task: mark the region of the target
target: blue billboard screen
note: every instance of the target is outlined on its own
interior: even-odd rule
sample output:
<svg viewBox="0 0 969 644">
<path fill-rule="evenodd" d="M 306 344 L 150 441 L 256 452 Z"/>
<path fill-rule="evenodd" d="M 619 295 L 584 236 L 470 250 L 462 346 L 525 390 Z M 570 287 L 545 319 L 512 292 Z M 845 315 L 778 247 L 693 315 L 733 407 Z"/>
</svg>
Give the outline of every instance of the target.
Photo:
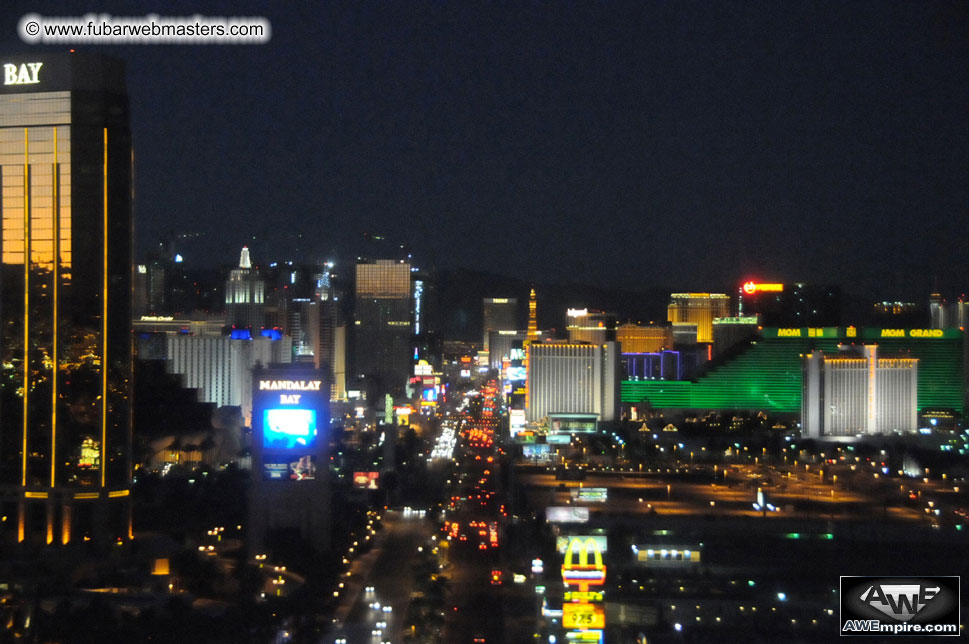
<svg viewBox="0 0 969 644">
<path fill-rule="evenodd" d="M 268 409 L 264 411 L 263 434 L 263 447 L 277 449 L 303 448 L 312 445 L 315 441 L 317 433 L 316 411 L 312 410 L 284 408 L 285 409 Z"/>
</svg>

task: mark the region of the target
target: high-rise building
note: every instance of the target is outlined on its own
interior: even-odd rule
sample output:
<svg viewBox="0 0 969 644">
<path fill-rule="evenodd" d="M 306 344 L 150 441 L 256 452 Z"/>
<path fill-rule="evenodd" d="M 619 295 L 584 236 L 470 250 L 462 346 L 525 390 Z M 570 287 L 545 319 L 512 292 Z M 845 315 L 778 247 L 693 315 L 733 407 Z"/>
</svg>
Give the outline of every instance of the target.
<svg viewBox="0 0 969 644">
<path fill-rule="evenodd" d="M 804 366 L 802 408 L 802 434 L 809 438 L 840 437 L 917 431 L 917 380 L 918 360 L 911 358 L 878 358 L 877 344 L 864 345 L 861 353 L 826 354 L 821 351 L 813 351 L 804 357 Z"/>
<path fill-rule="evenodd" d="M 87 539 L 103 543 L 131 537 L 131 312 L 132 150 L 123 62 L 95 54 L 35 54 L 0 59 L 5 81 L 0 88 L 0 171 L 2 175 L 2 227 L 0 283 L 0 348 L 3 377 L 0 386 L 0 513 L 9 519 L 0 524 L 4 539 L 33 545 L 66 544 Z"/>
<path fill-rule="evenodd" d="M 333 263 L 329 261 L 318 276 L 315 297 L 319 304 L 319 323 L 318 342 L 315 353 L 317 367 L 330 375 L 331 399 L 344 399 L 346 394 L 346 329 L 340 303 L 341 293 L 334 282 Z"/>
<path fill-rule="evenodd" d="M 713 341 L 713 319 L 730 316 L 730 298 L 727 294 L 705 293 L 673 293 L 668 308 L 668 321 L 674 323 L 688 323 L 697 325 L 697 336 L 696 341 L 700 343 L 709 343 Z"/>
<path fill-rule="evenodd" d="M 490 351 L 490 341 L 489 334 L 493 331 L 514 331 L 518 329 L 518 298 L 483 298 L 483 345 L 484 351 Z"/>
<path fill-rule="evenodd" d="M 182 376 L 183 386 L 198 390 L 199 402 L 213 403 L 219 406 L 240 406 L 245 423 L 249 425 L 252 404 L 251 395 L 251 372 L 257 366 L 284 365 L 293 362 L 292 342 L 290 336 L 260 336 L 250 339 L 233 339 L 229 336 L 198 336 L 179 333 L 171 334 L 162 334 L 167 372 Z"/>
<path fill-rule="evenodd" d="M 585 342 L 596 344 L 616 340 L 616 318 L 615 314 L 583 308 L 584 309 L 567 309 L 567 329 L 570 342 Z"/>
<path fill-rule="evenodd" d="M 551 414 L 573 413 L 598 415 L 600 421 L 612 421 L 618 417 L 620 372 L 618 344 L 613 341 L 595 345 L 582 343 L 548 342 L 530 341 L 526 349 L 527 363 L 526 417 L 530 421 L 537 421 Z"/>
<path fill-rule="evenodd" d="M 620 344 L 623 353 L 637 353 L 656 352 L 671 348 L 673 344 L 672 326 L 668 325 L 650 325 L 646 326 L 629 323 L 618 325 L 616 332 L 616 339 Z"/>
<path fill-rule="evenodd" d="M 253 268 L 248 248 L 243 246 L 240 256 L 239 266 L 231 271 L 225 286 L 226 325 L 230 327 L 240 329 L 250 329 L 254 336 L 263 328 L 265 321 L 265 282 L 259 274 L 257 270 Z"/>
<path fill-rule="evenodd" d="M 291 337 L 293 341 L 292 351 L 293 351 L 292 361 L 318 364 L 319 362 L 316 356 L 320 342 L 320 309 L 319 302 L 310 298 L 291 298 L 286 303 L 286 318 L 283 330 L 285 334 Z"/>
<path fill-rule="evenodd" d="M 373 260 L 356 264 L 354 338 L 354 374 L 373 381 L 377 390 L 373 393 L 402 391 L 410 374 L 413 348 L 413 325 L 411 279 L 411 267 L 409 262 L 394 260 Z"/>
</svg>

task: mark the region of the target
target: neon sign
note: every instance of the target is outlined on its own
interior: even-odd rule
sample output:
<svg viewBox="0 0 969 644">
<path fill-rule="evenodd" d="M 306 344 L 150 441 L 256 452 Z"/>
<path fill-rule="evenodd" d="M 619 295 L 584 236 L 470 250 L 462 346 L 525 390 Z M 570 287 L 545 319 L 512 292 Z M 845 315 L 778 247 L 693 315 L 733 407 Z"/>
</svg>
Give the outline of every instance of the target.
<svg viewBox="0 0 969 644">
<path fill-rule="evenodd" d="M 318 380 L 259 380 L 259 390 L 283 390 L 306 391 L 319 391 L 322 381 Z"/>
<path fill-rule="evenodd" d="M 39 84 L 39 71 L 43 64 L 41 61 L 34 63 L 25 63 L 18 66 L 14 64 L 4 64 L 4 85 L 16 85 Z"/>
<path fill-rule="evenodd" d="M 749 295 L 760 292 L 783 292 L 783 284 L 779 283 L 757 283 L 752 281 L 748 281 L 743 284 L 742 288 L 743 292 Z"/>
<path fill-rule="evenodd" d="M 603 585 L 605 580 L 606 568 L 602 561 L 602 553 L 595 539 L 589 538 L 584 539 L 572 538 L 566 551 L 562 568 L 562 575 L 565 585 L 577 585 L 582 592 L 588 591 L 588 587 L 594 585 Z M 578 553 L 578 564 L 574 561 Z M 592 553 L 592 563 L 588 562 Z"/>
<path fill-rule="evenodd" d="M 562 627 L 569 629 L 601 629 L 605 628 L 605 615 L 603 607 L 600 605 L 588 603 L 567 603 L 563 605 Z"/>
</svg>

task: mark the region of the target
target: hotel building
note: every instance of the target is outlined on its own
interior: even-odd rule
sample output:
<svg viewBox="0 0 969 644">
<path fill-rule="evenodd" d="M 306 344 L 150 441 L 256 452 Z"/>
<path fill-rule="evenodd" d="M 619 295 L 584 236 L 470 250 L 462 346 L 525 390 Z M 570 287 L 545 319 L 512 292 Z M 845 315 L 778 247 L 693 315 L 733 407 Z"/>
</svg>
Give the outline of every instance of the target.
<svg viewBox="0 0 969 644">
<path fill-rule="evenodd" d="M 619 346 L 614 341 L 597 344 L 531 341 L 527 348 L 527 383 L 526 418 L 530 421 L 537 421 L 551 414 L 597 414 L 599 421 L 614 421 L 618 416 L 619 390 L 620 373 L 619 368 Z"/>
<path fill-rule="evenodd" d="M 36 53 L 29 56 L 0 58 L 4 84 L 0 87 L 0 154 L 2 227 L 0 281 L 0 491 L 3 543 L 18 542 L 30 547 L 90 540 L 103 544 L 131 538 L 131 322 L 132 151 L 124 68 L 119 60 L 97 55 Z"/>
<path fill-rule="evenodd" d="M 681 323 L 697 324 L 697 330 L 696 343 L 708 343 L 713 342 L 713 321 L 718 318 L 730 316 L 730 298 L 727 294 L 695 293 L 673 293 L 668 308 L 668 321 L 674 324 Z"/>
<path fill-rule="evenodd" d="M 860 353 L 843 351 L 833 355 L 816 350 L 804 356 L 804 371 L 802 407 L 802 435 L 812 438 L 847 437 L 904 432 L 908 433 L 917 431 L 917 382 L 918 360 L 911 358 L 879 358 L 877 344 L 863 345 Z"/>
</svg>

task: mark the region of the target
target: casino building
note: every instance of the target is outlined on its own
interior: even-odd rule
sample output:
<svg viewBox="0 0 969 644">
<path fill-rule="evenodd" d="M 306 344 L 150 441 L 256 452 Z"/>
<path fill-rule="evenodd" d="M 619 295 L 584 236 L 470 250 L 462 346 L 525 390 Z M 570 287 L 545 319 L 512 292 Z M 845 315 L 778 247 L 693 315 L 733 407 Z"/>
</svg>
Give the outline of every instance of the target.
<svg viewBox="0 0 969 644">
<path fill-rule="evenodd" d="M 947 410 L 957 415 L 965 414 L 969 352 L 965 340 L 965 332 L 958 329 L 861 328 L 849 327 L 764 327 L 752 338 L 706 364 L 703 370 L 689 380 L 672 381 L 624 380 L 621 384 L 621 401 L 628 406 L 647 404 L 655 409 L 678 410 L 746 410 L 801 415 L 804 391 L 804 373 L 802 357 L 818 351 L 834 358 L 841 351 L 875 344 L 879 359 L 911 359 L 919 361 L 913 375 L 916 385 L 916 411 L 920 414 L 928 410 Z"/>
<path fill-rule="evenodd" d="M 3 84 L 0 88 L 0 152 L 2 237 L 0 241 L 0 484 L 0 514 L 10 519 L 0 524 L 3 544 L 18 543 L 31 547 L 88 541 L 107 543 L 131 538 L 131 389 L 132 151 L 123 63 L 97 54 L 38 54 L 0 58 Z"/>
<path fill-rule="evenodd" d="M 730 298 L 727 294 L 709 293 L 673 293 L 670 297 L 671 301 L 668 307 L 668 321 L 674 325 L 683 324 L 697 324 L 695 343 L 709 343 L 713 341 L 713 323 L 716 318 L 726 317 L 730 315 Z"/>
<path fill-rule="evenodd" d="M 868 435 L 883 435 L 895 433 L 911 433 L 917 431 L 917 380 L 918 358 L 878 358 L 878 345 L 871 344 L 833 354 L 815 350 L 803 357 L 802 435 L 811 438 L 846 438 Z"/>
<path fill-rule="evenodd" d="M 536 342 L 530 342 L 527 350 L 527 377 L 526 418 L 530 421 L 538 421 L 552 414 L 595 414 L 601 422 L 610 422 L 618 418 L 619 345 L 614 341 L 597 344 L 562 342 Z"/>
</svg>

